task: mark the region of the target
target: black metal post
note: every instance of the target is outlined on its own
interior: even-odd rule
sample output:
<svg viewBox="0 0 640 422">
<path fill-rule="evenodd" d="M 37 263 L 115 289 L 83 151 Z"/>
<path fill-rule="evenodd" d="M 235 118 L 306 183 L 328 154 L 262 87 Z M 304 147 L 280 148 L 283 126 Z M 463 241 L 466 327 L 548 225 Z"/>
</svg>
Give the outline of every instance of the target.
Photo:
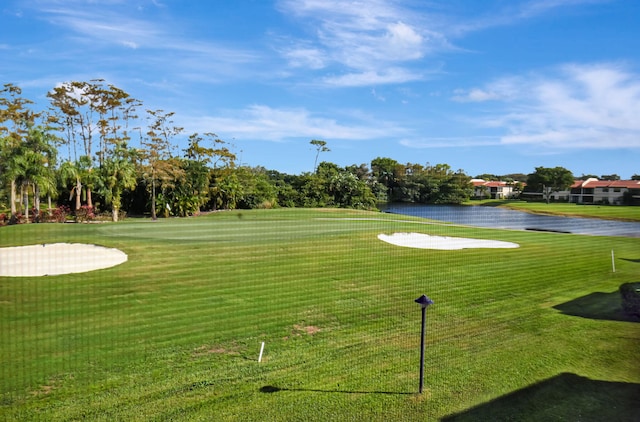
<svg viewBox="0 0 640 422">
<path fill-rule="evenodd" d="M 414 301 L 421 305 L 422 314 L 421 335 L 421 341 L 420 364 L 420 374 L 419 393 L 422 394 L 424 385 L 424 364 L 425 348 L 426 326 L 426 308 L 430 305 L 434 303 L 431 299 L 424 295 L 423 295 Z"/>
<path fill-rule="evenodd" d="M 421 342 L 420 365 L 420 376 L 419 389 L 419 393 L 422 394 L 424 385 L 424 365 L 425 345 L 425 341 L 426 319 L 426 307 L 422 307 L 422 315 L 421 338 Z"/>
</svg>

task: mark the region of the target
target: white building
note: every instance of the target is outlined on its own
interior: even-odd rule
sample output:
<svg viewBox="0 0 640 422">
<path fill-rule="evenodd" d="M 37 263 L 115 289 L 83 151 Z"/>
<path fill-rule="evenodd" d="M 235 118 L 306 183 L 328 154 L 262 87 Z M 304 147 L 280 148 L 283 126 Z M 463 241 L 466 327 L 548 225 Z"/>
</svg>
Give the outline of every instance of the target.
<svg viewBox="0 0 640 422">
<path fill-rule="evenodd" d="M 602 181 L 595 178 L 575 181 L 568 191 L 555 192 L 552 196 L 557 201 L 564 201 L 581 204 L 622 204 L 625 194 L 630 195 L 632 203 L 640 203 L 640 180 L 628 180 Z"/>
</svg>

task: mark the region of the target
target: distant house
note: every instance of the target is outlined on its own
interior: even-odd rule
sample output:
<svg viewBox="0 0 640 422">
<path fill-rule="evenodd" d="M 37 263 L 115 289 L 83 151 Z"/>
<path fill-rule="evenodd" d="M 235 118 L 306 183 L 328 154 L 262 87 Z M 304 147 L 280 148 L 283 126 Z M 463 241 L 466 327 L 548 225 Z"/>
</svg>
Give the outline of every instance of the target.
<svg viewBox="0 0 640 422">
<path fill-rule="evenodd" d="M 575 181 L 568 191 L 555 192 L 552 196 L 555 201 L 565 201 L 580 204 L 622 204 L 626 195 L 629 199 L 628 202 L 635 204 L 640 204 L 640 180 L 623 180 L 609 181 L 599 180 L 595 178 Z"/>
<path fill-rule="evenodd" d="M 474 193 L 473 197 L 477 199 L 506 199 L 515 197 L 520 193 L 517 189 L 517 182 L 491 181 L 486 181 L 482 179 L 472 179 L 471 182 L 474 187 Z M 523 186 L 521 182 L 519 186 Z"/>
</svg>

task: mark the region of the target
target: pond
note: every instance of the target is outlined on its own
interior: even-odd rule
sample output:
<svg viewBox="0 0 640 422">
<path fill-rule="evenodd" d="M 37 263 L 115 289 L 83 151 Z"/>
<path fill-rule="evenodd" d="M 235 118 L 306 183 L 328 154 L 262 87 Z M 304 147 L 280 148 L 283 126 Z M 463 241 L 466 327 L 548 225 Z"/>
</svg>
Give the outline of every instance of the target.
<svg viewBox="0 0 640 422">
<path fill-rule="evenodd" d="M 389 213 L 414 216 L 470 226 L 505 229 L 549 231 L 591 235 L 610 236 L 619 236 L 640 238 L 640 222 L 627 222 L 587 218 L 541 215 L 501 208 L 484 206 L 460 206 L 401 204 L 393 203 L 378 205 L 381 211 Z"/>
</svg>

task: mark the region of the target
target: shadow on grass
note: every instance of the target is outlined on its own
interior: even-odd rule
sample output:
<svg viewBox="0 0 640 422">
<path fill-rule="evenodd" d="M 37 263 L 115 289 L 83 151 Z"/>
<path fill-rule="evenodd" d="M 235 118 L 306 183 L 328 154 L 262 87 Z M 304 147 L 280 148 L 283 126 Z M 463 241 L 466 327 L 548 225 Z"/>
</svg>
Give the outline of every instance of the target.
<svg viewBox="0 0 640 422">
<path fill-rule="evenodd" d="M 331 393 L 354 394 L 371 394 L 394 395 L 412 395 L 418 393 L 404 392 L 398 392 L 376 391 L 360 391 L 338 390 L 309 389 L 291 388 L 284 388 L 273 386 L 268 385 L 260 388 L 259 392 L 266 393 L 275 393 L 283 391 L 309 392 L 322 393 Z"/>
<path fill-rule="evenodd" d="M 553 307 L 566 315 L 576 316 L 585 318 L 601 320 L 623 321 L 630 322 L 640 322 L 638 318 L 627 315 L 622 311 L 620 292 L 616 291 L 611 293 L 596 292 Z"/>
<path fill-rule="evenodd" d="M 624 258 L 620 258 L 618 259 L 624 260 L 629 262 L 640 263 L 640 259 L 632 259 Z"/>
<path fill-rule="evenodd" d="M 485 421 L 613 421 L 623 422 L 640 421 L 640 384 L 593 380 L 570 373 L 564 373 L 459 413 L 446 416 L 440 420 L 446 422 Z"/>
</svg>

